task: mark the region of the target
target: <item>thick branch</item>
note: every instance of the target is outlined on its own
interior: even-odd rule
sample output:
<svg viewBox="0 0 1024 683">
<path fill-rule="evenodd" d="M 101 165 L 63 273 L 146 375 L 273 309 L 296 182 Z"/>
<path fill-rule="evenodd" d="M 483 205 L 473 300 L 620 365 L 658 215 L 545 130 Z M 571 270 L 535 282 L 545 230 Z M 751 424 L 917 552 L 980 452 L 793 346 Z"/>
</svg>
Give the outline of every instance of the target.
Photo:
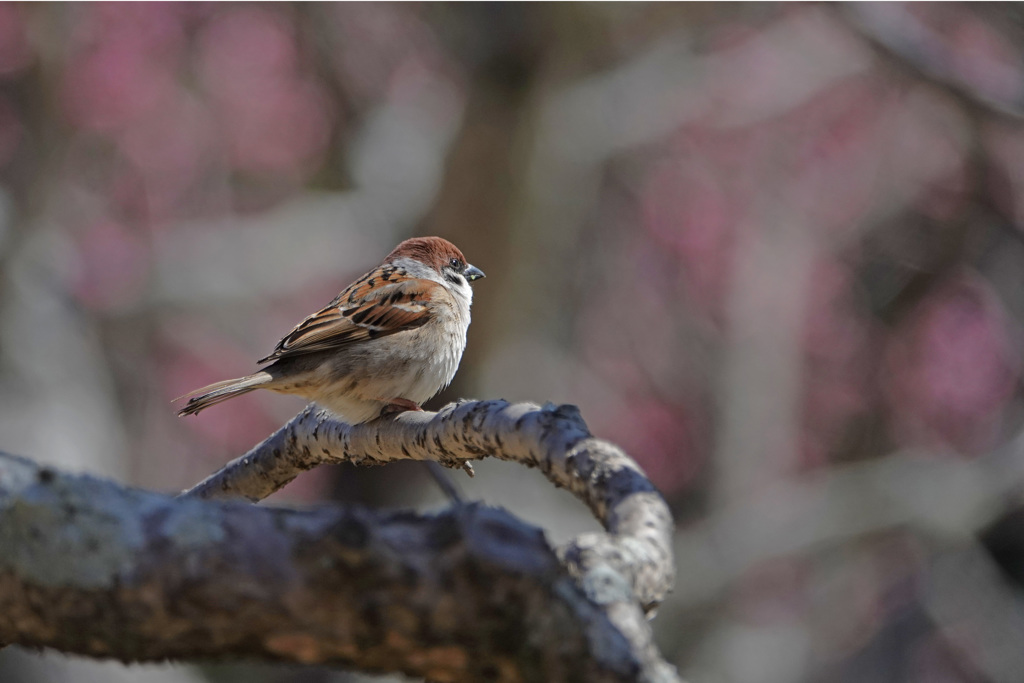
<svg viewBox="0 0 1024 683">
<path fill-rule="evenodd" d="M 454 404 L 437 413 L 408 413 L 352 427 L 310 407 L 260 445 L 175 501 L 158 495 L 121 489 L 107 482 L 56 474 L 10 456 L 0 456 L 0 549 L 11 549 L 0 555 L 0 640 L 125 659 L 241 655 L 348 664 L 367 670 L 402 671 L 441 680 L 613 680 L 678 681 L 675 670 L 661 659 L 641 607 L 654 608 L 671 587 L 674 570 L 671 552 L 672 519 L 663 500 L 632 460 L 613 445 L 591 437 L 576 408 L 488 401 Z M 346 461 L 370 465 L 408 457 L 459 467 L 487 454 L 537 467 L 554 483 L 575 492 L 604 524 L 609 533 L 584 534 L 553 554 L 540 533 L 500 510 L 464 505 L 438 516 L 388 515 L 350 508 L 305 512 L 268 509 L 209 499 L 237 497 L 259 500 L 318 463 Z M 79 565 L 56 558 L 81 558 Z"/>
<path fill-rule="evenodd" d="M 540 532 L 502 511 L 479 505 L 463 505 L 433 517 L 340 508 L 300 511 L 255 507 L 238 503 L 173 499 L 88 477 L 61 474 L 0 453 L 0 642 L 52 647 L 69 652 L 131 660 L 240 656 L 347 665 L 370 671 L 398 671 L 442 681 L 582 681 L 673 680 L 669 669 L 645 672 L 628 642 L 563 572 Z"/>
</svg>

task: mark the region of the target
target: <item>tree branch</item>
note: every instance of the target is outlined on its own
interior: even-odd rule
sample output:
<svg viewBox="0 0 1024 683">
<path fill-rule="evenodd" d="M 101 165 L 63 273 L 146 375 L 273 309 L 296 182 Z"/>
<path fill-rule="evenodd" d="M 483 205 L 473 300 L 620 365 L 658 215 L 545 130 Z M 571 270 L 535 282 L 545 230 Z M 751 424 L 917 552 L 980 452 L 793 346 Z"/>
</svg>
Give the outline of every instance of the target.
<svg viewBox="0 0 1024 683">
<path fill-rule="evenodd" d="M 953 48 L 936 32 L 929 27 L 904 6 L 892 2 L 872 7 L 860 6 L 851 3 L 830 8 L 845 24 L 875 48 L 877 54 L 916 77 L 937 86 L 954 97 L 970 111 L 1007 120 L 1012 124 L 1019 124 L 1024 116 L 1024 101 L 1010 100 L 982 91 L 954 67 L 958 61 L 953 53 Z"/>
<path fill-rule="evenodd" d="M 410 413 L 351 427 L 309 407 L 266 441 L 177 500 L 99 480 L 56 473 L 0 453 L 0 642 L 53 647 L 69 652 L 131 660 L 240 656 L 347 665 L 369 671 L 397 671 L 443 681 L 679 681 L 674 669 L 661 659 L 639 604 L 652 609 L 670 589 L 674 572 L 670 544 L 673 524 L 666 505 L 634 463 L 615 446 L 591 437 L 576 408 L 488 401 L 450 405 L 438 413 Z M 582 535 L 554 553 L 538 531 L 505 512 L 480 505 L 461 505 L 435 516 L 373 512 L 354 507 L 301 511 L 254 507 L 236 501 L 200 500 L 236 496 L 260 499 L 315 464 L 345 460 L 369 465 L 404 458 L 435 460 L 451 467 L 488 454 L 539 467 L 551 481 L 583 498 L 609 531 Z"/>
<path fill-rule="evenodd" d="M 242 497 L 256 502 L 284 486 L 301 472 L 324 463 L 350 462 L 359 465 L 375 465 L 404 459 L 432 460 L 448 467 L 463 467 L 466 462 L 490 456 L 538 468 L 555 486 L 564 487 L 584 501 L 609 532 L 605 534 L 586 534 L 568 543 L 560 552 L 574 574 L 584 580 L 589 569 L 606 564 L 627 578 L 633 594 L 647 610 L 656 606 L 670 590 L 675 578 L 671 548 L 673 525 L 668 506 L 632 459 L 614 445 L 591 436 L 575 405 L 549 406 L 493 400 L 451 404 L 436 412 L 405 412 L 394 417 L 353 426 L 333 419 L 329 414 L 310 405 L 269 438 L 181 496 L 201 499 Z"/>
<path fill-rule="evenodd" d="M 358 508 L 332 508 L 307 512 L 255 507 L 228 502 L 180 501 L 96 479 L 55 473 L 13 456 L 0 456 L 0 548 L 0 641 L 131 660 L 155 660 L 167 657 L 246 655 L 313 663 L 344 663 L 372 671 L 399 671 L 442 680 L 632 680 L 640 667 L 624 639 L 560 570 L 540 531 L 501 511 L 477 505 L 462 506 L 429 519 L 406 514 L 378 514 Z"/>
</svg>

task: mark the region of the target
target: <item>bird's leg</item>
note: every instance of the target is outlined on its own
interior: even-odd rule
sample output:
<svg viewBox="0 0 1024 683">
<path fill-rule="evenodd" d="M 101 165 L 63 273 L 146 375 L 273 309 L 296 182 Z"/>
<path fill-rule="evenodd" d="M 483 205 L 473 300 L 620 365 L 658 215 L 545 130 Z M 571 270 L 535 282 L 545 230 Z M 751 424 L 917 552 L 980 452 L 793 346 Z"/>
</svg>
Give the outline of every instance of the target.
<svg viewBox="0 0 1024 683">
<path fill-rule="evenodd" d="M 424 461 L 428 471 L 447 498 L 455 505 L 461 505 L 463 499 L 457 487 L 436 461 Z M 410 400 L 402 398 L 389 399 L 389 403 L 382 408 L 379 416 L 380 418 L 408 411 L 422 411 L 421 407 L 416 403 Z M 464 466 L 473 477 L 472 467 L 467 461 Z"/>
<path fill-rule="evenodd" d="M 422 408 L 416 403 L 410 400 L 402 398 L 394 398 L 389 400 L 389 403 L 382 408 L 379 417 L 383 417 L 409 411 L 422 411 Z"/>
</svg>

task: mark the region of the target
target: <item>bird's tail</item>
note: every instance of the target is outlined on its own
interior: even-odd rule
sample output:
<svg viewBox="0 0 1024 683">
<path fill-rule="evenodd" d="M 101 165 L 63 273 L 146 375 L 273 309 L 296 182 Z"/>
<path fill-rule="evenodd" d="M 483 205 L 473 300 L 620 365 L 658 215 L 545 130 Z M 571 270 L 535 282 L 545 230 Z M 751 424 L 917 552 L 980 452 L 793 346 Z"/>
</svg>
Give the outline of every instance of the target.
<svg viewBox="0 0 1024 683">
<path fill-rule="evenodd" d="M 179 417 L 198 413 L 208 407 L 259 388 L 271 382 L 273 378 L 268 372 L 262 371 L 245 377 L 218 382 L 198 389 L 176 399 L 175 401 L 188 398 L 188 402 L 178 413 Z"/>
</svg>

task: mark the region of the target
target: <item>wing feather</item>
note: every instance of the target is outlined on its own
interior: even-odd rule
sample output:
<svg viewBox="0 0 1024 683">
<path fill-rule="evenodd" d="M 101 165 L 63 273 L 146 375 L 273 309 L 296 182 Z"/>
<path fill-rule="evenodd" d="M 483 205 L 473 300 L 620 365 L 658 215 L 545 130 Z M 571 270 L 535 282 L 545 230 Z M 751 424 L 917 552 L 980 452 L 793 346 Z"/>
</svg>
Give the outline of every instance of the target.
<svg viewBox="0 0 1024 683">
<path fill-rule="evenodd" d="M 407 277 L 401 272 L 390 270 L 370 277 L 362 278 L 341 293 L 328 306 L 305 319 L 279 342 L 273 353 L 258 362 L 263 364 L 291 356 L 335 349 L 353 343 L 392 334 L 424 325 L 432 316 L 430 302 L 444 288 L 430 280 Z"/>
</svg>

